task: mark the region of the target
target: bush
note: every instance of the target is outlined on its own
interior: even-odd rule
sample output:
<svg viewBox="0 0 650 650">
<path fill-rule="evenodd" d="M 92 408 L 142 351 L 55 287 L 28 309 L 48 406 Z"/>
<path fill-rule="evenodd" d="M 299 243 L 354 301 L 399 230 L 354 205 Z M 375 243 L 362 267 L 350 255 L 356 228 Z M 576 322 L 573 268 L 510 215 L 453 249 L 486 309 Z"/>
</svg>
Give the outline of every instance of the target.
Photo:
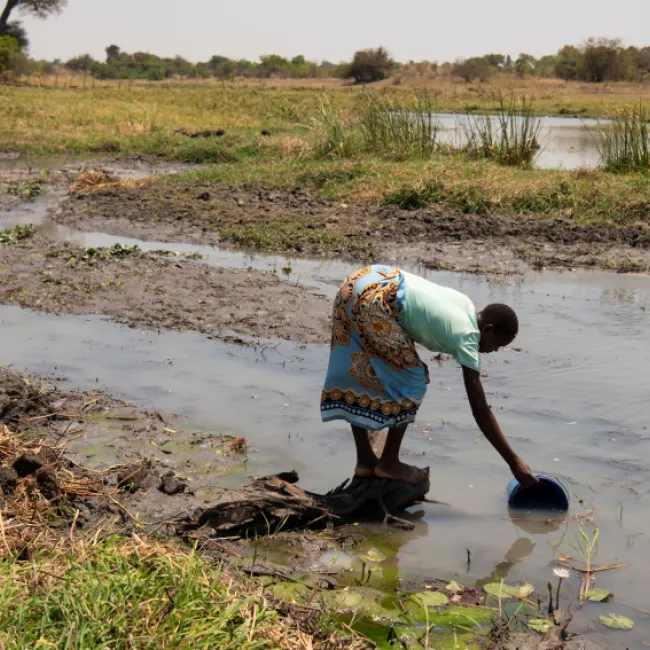
<svg viewBox="0 0 650 650">
<path fill-rule="evenodd" d="M 385 48 L 380 47 L 376 49 L 369 49 L 357 51 L 346 73 L 348 78 L 353 78 L 357 84 L 365 83 L 369 83 L 386 79 L 389 75 L 395 63 Z"/>
<path fill-rule="evenodd" d="M 12 70 L 15 62 L 20 53 L 20 49 L 17 40 L 10 36 L 0 36 L 0 73 L 3 73 Z"/>
<path fill-rule="evenodd" d="M 475 80 L 487 81 L 491 74 L 492 70 L 487 60 L 482 57 L 475 57 L 455 63 L 452 69 L 453 74 L 460 77 L 469 83 Z"/>
</svg>

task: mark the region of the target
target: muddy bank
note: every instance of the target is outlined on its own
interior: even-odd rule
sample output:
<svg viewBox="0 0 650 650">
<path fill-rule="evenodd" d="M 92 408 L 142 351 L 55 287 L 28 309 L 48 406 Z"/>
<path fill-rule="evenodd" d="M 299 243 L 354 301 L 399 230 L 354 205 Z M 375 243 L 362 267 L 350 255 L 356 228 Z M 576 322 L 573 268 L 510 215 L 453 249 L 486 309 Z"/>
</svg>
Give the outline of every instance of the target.
<svg viewBox="0 0 650 650">
<path fill-rule="evenodd" d="M 112 249 L 81 249 L 68 244 L 53 242 L 40 232 L 12 243 L 0 244 L 0 302 L 58 314 L 101 314 L 133 327 L 157 330 L 192 330 L 221 338 L 229 338 L 235 333 L 255 337 L 288 339 L 308 343 L 325 343 L 328 335 L 329 302 L 321 295 L 304 287 L 282 281 L 277 275 L 251 270 L 232 270 L 210 266 L 186 259 L 143 253 L 135 249 L 116 247 Z"/>
<path fill-rule="evenodd" d="M 349 205 L 323 199 L 304 189 L 283 190 L 248 186 L 232 188 L 183 182 L 160 182 L 144 188 L 113 188 L 69 196 L 52 217 L 56 222 L 86 231 L 98 231 L 153 240 L 210 244 L 227 243 L 261 250 L 284 251 L 314 255 L 335 255 L 367 259 L 407 259 L 454 270 L 517 271 L 523 268 L 550 266 L 598 266 L 620 270 L 647 270 L 650 259 L 650 228 L 644 223 L 620 224 L 611 222 L 580 224 L 568 219 L 554 219 L 533 215 L 499 216 L 491 214 L 464 214 L 432 209 L 420 210 L 403 210 L 394 206 L 376 207 Z"/>
</svg>

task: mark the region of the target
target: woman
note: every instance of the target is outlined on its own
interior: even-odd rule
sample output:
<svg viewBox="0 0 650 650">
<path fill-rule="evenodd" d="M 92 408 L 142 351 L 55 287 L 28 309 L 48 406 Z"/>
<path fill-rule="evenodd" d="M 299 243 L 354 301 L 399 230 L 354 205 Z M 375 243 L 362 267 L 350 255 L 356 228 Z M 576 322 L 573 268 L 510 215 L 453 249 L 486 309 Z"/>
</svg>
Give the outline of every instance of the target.
<svg viewBox="0 0 650 650">
<path fill-rule="evenodd" d="M 428 368 L 419 358 L 415 348 L 417 342 L 431 351 L 451 354 L 462 367 L 468 399 L 479 428 L 509 466 L 513 474 L 524 487 L 537 482 L 529 467 L 512 449 L 503 434 L 486 400 L 480 377 L 480 353 L 494 352 L 512 342 L 519 330 L 516 313 L 506 305 L 494 304 L 477 313 L 470 299 L 465 295 L 394 267 L 376 265 L 359 269 L 345 280 L 335 299 L 329 367 L 321 400 L 322 421 L 343 419 L 351 425 L 357 451 L 356 476 L 374 476 L 418 483 L 424 470 L 400 462 L 399 452 L 408 424 L 413 422 L 429 382 Z M 381 458 L 377 458 L 370 443 L 368 430 L 379 430 L 388 427 L 389 431 Z"/>
</svg>

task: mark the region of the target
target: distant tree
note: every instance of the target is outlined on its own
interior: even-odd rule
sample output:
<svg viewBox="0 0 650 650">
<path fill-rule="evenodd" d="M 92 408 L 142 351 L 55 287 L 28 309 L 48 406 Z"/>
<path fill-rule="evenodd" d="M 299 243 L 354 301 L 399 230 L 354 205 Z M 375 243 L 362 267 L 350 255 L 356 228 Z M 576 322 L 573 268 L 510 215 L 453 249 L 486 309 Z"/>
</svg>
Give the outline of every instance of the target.
<svg viewBox="0 0 650 650">
<path fill-rule="evenodd" d="M 491 68 L 487 61 L 484 57 L 475 57 L 468 59 L 459 61 L 455 63 L 452 69 L 453 74 L 462 78 L 468 83 L 476 80 L 485 81 L 489 79 L 491 72 Z"/>
<path fill-rule="evenodd" d="M 26 41 L 25 32 L 19 24 L 8 22 L 15 9 L 24 14 L 29 14 L 44 19 L 53 14 L 60 12 L 67 3 L 67 0 L 6 0 L 5 6 L 0 16 L 0 36 L 11 35 L 11 30 L 20 29 L 24 35 L 22 39 Z M 21 39 L 16 39 L 20 43 Z"/>
<path fill-rule="evenodd" d="M 506 61 L 506 57 L 502 54 L 489 54 L 484 57 L 487 62 L 492 68 L 499 69 L 504 66 Z"/>
<path fill-rule="evenodd" d="M 525 53 L 520 53 L 519 57 L 515 62 L 515 71 L 517 75 L 521 78 L 528 76 L 533 74 L 537 63 L 536 57 Z"/>
<path fill-rule="evenodd" d="M 20 50 L 18 43 L 13 37 L 7 36 L 0 36 L 0 73 L 4 73 L 11 69 Z"/>
<path fill-rule="evenodd" d="M 195 65 L 181 56 L 177 55 L 169 64 L 169 72 L 177 75 L 183 78 L 187 78 L 193 75 Z"/>
<path fill-rule="evenodd" d="M 511 56 L 508 54 L 505 61 L 504 66 L 505 69 L 510 70 L 512 69 L 513 64 Z"/>
<path fill-rule="evenodd" d="M 622 77 L 621 73 L 617 65 L 621 49 L 621 44 L 619 40 L 597 39 L 590 39 L 584 44 L 582 55 L 579 66 L 579 74 L 582 79 L 586 81 L 599 83 L 608 80 L 615 80 Z"/>
<path fill-rule="evenodd" d="M 211 72 L 211 75 L 219 79 L 230 79 L 235 75 L 236 69 L 236 63 L 227 57 L 218 55 L 215 55 L 206 63 Z"/>
<path fill-rule="evenodd" d="M 639 69 L 644 75 L 650 73 L 650 47 L 643 47 L 637 51 L 636 60 L 636 64 Z"/>
<path fill-rule="evenodd" d="M 305 65 L 306 61 L 304 55 L 297 55 L 291 59 L 291 64 L 294 66 L 300 66 Z"/>
<path fill-rule="evenodd" d="M 394 65 L 394 61 L 386 49 L 382 47 L 374 49 L 359 50 L 355 53 L 353 59 L 345 73 L 346 77 L 354 79 L 356 84 L 369 83 L 382 80 L 388 77 Z"/>
<path fill-rule="evenodd" d="M 1 35 L 11 37 L 15 39 L 20 49 L 25 52 L 29 49 L 29 40 L 25 29 L 20 21 L 12 21 L 6 25 L 3 31 L 2 29 Z"/>
<path fill-rule="evenodd" d="M 555 76 L 556 72 L 556 67 L 558 60 L 556 55 L 547 55 L 540 58 L 535 65 L 535 75 L 538 77 L 546 78 Z"/>
<path fill-rule="evenodd" d="M 581 63 L 582 55 L 578 47 L 566 45 L 558 53 L 556 58 L 555 71 L 556 76 L 566 81 L 577 79 L 579 75 L 579 67 Z"/>
<path fill-rule="evenodd" d="M 83 54 L 68 60 L 65 64 L 65 67 L 70 70 L 76 72 L 83 72 L 84 86 L 85 87 L 88 74 L 97 62 L 88 54 Z"/>
<path fill-rule="evenodd" d="M 259 68 L 260 74 L 263 78 L 280 77 L 286 77 L 290 76 L 290 70 L 291 64 L 287 59 L 276 54 L 260 56 L 260 61 Z"/>
<path fill-rule="evenodd" d="M 106 63 L 110 63 L 118 57 L 120 53 L 120 48 L 116 45 L 110 45 L 105 49 L 106 55 Z"/>
</svg>

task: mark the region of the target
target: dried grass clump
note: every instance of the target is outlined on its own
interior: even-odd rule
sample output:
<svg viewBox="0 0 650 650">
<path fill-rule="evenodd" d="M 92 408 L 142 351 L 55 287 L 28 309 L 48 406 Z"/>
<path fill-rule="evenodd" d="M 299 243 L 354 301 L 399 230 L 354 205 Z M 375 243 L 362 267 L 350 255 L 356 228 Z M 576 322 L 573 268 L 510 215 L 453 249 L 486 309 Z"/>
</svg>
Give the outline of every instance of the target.
<svg viewBox="0 0 650 650">
<path fill-rule="evenodd" d="M 86 194 L 102 190 L 114 188 L 140 188 L 151 184 L 155 180 L 151 177 L 132 179 L 115 177 L 102 170 L 91 170 L 78 173 L 76 178 L 70 189 L 70 194 Z"/>
</svg>

